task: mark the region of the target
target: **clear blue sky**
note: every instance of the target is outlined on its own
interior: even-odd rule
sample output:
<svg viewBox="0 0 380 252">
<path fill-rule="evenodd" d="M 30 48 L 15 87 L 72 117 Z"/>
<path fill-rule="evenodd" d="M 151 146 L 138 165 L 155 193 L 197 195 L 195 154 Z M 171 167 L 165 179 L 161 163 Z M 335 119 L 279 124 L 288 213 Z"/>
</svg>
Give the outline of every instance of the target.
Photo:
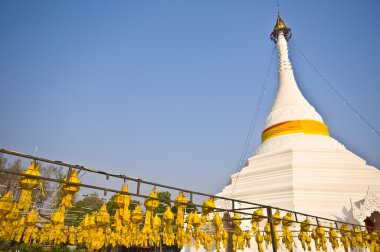
<svg viewBox="0 0 380 252">
<path fill-rule="evenodd" d="M 0 147 L 31 154 L 38 145 L 37 155 L 140 178 L 209 193 L 217 193 L 227 182 L 230 175 L 236 171 L 238 162 L 263 82 L 273 46 L 269 38 L 276 16 L 276 1 L 218 0 L 168 1 L 120 1 L 34 1 L 2 0 L 0 4 L 0 121 Z M 281 2 L 282 16 L 293 31 L 293 41 L 330 81 L 376 128 L 380 129 L 379 27 L 380 2 L 376 0 L 361 1 L 293 0 Z M 290 49 L 300 89 L 322 115 L 333 136 L 370 164 L 380 167 L 380 137 L 374 133 L 334 94 L 294 48 Z M 258 146 L 265 119 L 273 101 L 277 86 L 275 66 L 271 72 L 267 90 L 249 150 L 250 156 Z M 104 183 L 104 178 L 92 178 L 92 183 Z"/>
</svg>

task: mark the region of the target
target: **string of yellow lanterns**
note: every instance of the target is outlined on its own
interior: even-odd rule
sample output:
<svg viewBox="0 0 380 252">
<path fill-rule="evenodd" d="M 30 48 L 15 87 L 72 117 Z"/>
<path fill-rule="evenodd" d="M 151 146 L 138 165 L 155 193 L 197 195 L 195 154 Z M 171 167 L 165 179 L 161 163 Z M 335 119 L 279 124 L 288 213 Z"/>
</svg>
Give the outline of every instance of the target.
<svg viewBox="0 0 380 252">
<path fill-rule="evenodd" d="M 86 215 L 78 226 L 65 226 L 65 211 L 72 206 L 72 196 L 79 191 L 79 186 L 66 183 L 62 183 L 63 198 L 58 208 L 53 213 L 49 223 L 36 225 L 38 221 L 38 216 L 34 208 L 30 210 L 32 198 L 32 190 L 39 185 L 43 193 L 42 183 L 40 179 L 20 176 L 21 195 L 19 202 L 13 202 L 13 196 L 11 191 L 6 192 L 0 199 L 0 242 L 22 242 L 28 244 L 38 244 L 63 245 L 67 244 L 83 246 L 89 251 L 99 250 L 104 247 L 122 245 L 127 247 L 136 246 L 160 246 L 161 244 L 169 246 L 176 245 L 180 248 L 184 245 L 191 246 L 192 241 L 197 250 L 201 244 L 206 250 L 210 250 L 213 244 L 218 251 L 223 247 L 227 249 L 229 234 L 223 226 L 223 221 L 219 214 L 214 212 L 215 208 L 214 198 L 205 201 L 202 205 L 202 210 L 199 215 L 195 210 L 185 216 L 185 210 L 189 202 L 181 191 L 173 203 L 177 210 L 176 215 L 172 212 L 169 204 L 161 218 L 154 212 L 160 204 L 155 187 L 144 201 L 145 211 L 145 218 L 138 203 L 132 213 L 129 209 L 131 201 L 127 185 L 123 185 L 121 189 L 122 193 L 117 193 L 114 200 L 116 207 L 112 225 L 110 216 L 104 203 L 99 210 Z M 366 229 L 362 232 L 357 226 L 350 229 L 345 225 L 340 226 L 339 234 L 332 226 L 327 232 L 323 227 L 318 225 L 310 231 L 311 225 L 310 221 L 307 217 L 300 225 L 298 236 L 304 250 L 311 250 L 311 240 L 314 240 L 315 249 L 319 251 L 327 251 L 327 239 L 335 251 L 340 245 L 347 252 L 356 248 L 361 249 L 368 248 L 371 252 L 375 252 L 380 249 L 377 243 L 378 235 L 375 231 L 370 232 Z M 249 248 L 251 244 L 251 237 L 255 236 L 256 241 L 259 252 L 264 252 L 263 241 L 267 248 L 272 242 L 272 235 L 269 222 L 267 222 L 262 233 L 259 227 L 264 218 L 263 209 L 259 208 L 253 212 L 250 231 L 242 231 L 242 219 L 239 214 L 235 213 L 232 219 L 233 231 L 231 239 L 233 251 Z M 273 223 L 276 246 L 280 248 L 280 241 L 289 252 L 293 251 L 294 242 L 291 227 L 294 232 L 295 224 L 292 215 L 288 212 L 282 219 L 278 210 L 273 216 Z M 40 177 L 39 164 L 33 161 L 24 173 Z M 77 171 L 71 171 L 65 181 L 80 184 Z M 277 228 L 282 223 L 282 240 L 277 230 Z M 25 216 L 20 217 L 20 211 L 29 213 Z"/>
</svg>

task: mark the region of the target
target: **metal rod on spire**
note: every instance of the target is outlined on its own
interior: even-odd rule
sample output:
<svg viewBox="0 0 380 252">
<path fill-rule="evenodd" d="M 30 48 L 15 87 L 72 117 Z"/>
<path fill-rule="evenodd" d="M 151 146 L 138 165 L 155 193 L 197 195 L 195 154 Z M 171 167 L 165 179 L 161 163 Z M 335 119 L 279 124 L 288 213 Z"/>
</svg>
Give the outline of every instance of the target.
<svg viewBox="0 0 380 252">
<path fill-rule="evenodd" d="M 277 0 L 277 7 L 278 15 L 280 12 L 280 7 L 279 0 Z"/>
</svg>

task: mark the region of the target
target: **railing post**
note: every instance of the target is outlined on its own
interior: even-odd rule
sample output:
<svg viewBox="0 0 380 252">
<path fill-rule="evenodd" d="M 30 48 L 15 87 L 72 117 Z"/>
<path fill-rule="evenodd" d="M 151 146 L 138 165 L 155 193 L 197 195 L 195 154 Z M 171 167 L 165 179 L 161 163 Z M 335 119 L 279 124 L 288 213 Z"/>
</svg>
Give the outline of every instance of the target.
<svg viewBox="0 0 380 252">
<path fill-rule="evenodd" d="M 140 179 L 138 179 L 137 184 L 137 192 L 136 193 L 138 197 L 140 194 Z"/>
<path fill-rule="evenodd" d="M 271 235 L 272 239 L 272 244 L 273 252 L 277 252 L 276 243 L 276 239 L 274 227 L 275 229 L 275 227 L 273 223 L 272 207 L 271 209 L 270 205 L 268 208 L 267 206 L 267 212 L 268 220 L 270 224 Z"/>
<path fill-rule="evenodd" d="M 227 230 L 228 234 L 228 238 L 226 252 L 233 252 L 232 247 L 232 239 L 233 229 L 233 225 L 231 221 L 231 216 L 230 218 L 229 212 L 225 212 L 223 216 L 223 227 Z"/>
</svg>

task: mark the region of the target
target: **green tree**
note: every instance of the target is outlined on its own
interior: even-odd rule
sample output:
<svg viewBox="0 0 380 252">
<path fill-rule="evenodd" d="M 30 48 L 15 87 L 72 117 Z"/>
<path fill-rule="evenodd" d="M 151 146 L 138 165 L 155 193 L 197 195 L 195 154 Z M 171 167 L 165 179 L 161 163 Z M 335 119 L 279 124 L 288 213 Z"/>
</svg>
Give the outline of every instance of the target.
<svg viewBox="0 0 380 252">
<path fill-rule="evenodd" d="M 87 208 L 91 210 L 97 210 L 102 206 L 104 202 L 103 201 L 96 192 L 94 192 L 87 195 L 85 195 L 83 199 L 76 202 L 75 202 L 74 206 L 77 207 L 82 207 Z"/>
<path fill-rule="evenodd" d="M 129 210 L 132 211 L 135 209 L 136 205 L 140 205 L 140 201 L 134 200 L 132 200 L 129 206 Z"/>
<path fill-rule="evenodd" d="M 115 212 L 117 207 L 115 202 L 116 194 L 115 194 L 107 201 L 106 206 L 107 210 L 110 215 L 114 215 Z"/>
<path fill-rule="evenodd" d="M 94 192 L 84 196 L 84 198 L 75 202 L 71 208 L 67 211 L 68 215 L 72 216 L 71 221 L 72 223 L 67 224 L 69 225 L 74 224 L 78 224 L 78 222 L 82 220 L 87 213 L 89 214 L 97 210 L 101 207 L 104 202 L 103 201 L 96 192 Z"/>
<path fill-rule="evenodd" d="M 170 204 L 171 198 L 171 193 L 167 191 L 162 191 L 164 192 L 159 192 L 158 191 L 157 196 L 160 202 L 159 206 L 155 209 L 154 213 L 164 213 L 167 205 L 171 206 L 171 202 Z"/>
</svg>

